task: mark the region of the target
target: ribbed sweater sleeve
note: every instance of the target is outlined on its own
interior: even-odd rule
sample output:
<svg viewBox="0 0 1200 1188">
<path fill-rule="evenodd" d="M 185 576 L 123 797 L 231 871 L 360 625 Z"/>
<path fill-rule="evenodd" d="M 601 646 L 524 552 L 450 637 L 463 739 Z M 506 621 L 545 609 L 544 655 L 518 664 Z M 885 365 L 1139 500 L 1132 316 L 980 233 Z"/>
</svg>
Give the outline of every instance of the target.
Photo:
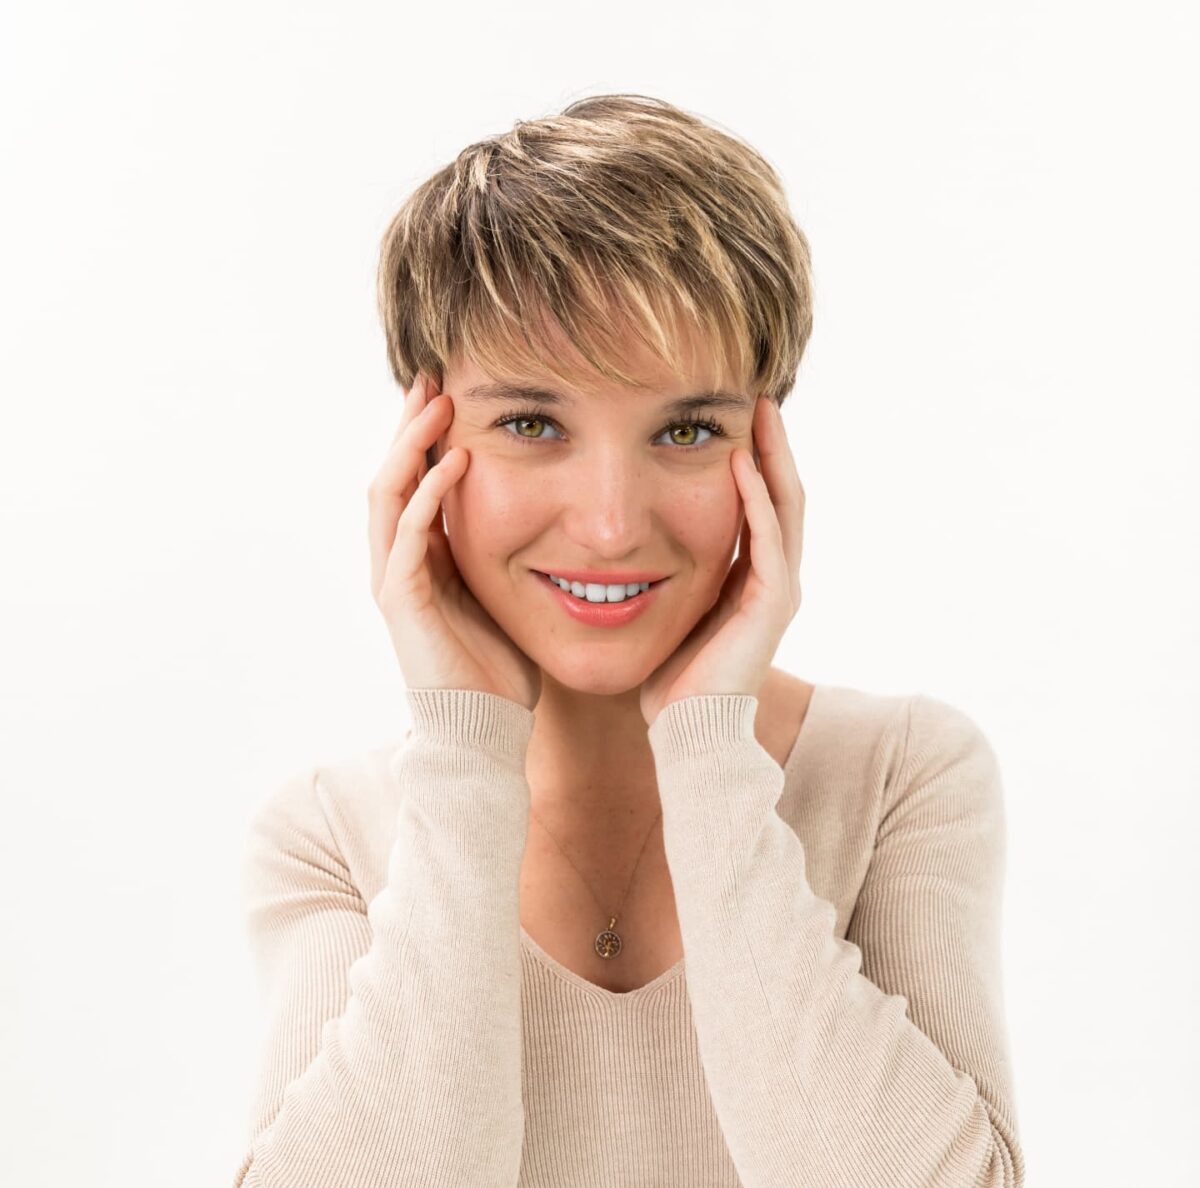
<svg viewBox="0 0 1200 1188">
<path fill-rule="evenodd" d="M 524 766 L 534 715 L 509 698 L 470 690 L 412 689 L 405 691 L 413 729 L 394 761 L 400 796 L 396 837 L 389 856 L 387 884 L 364 905 L 328 829 L 320 772 L 285 786 L 257 813 L 249 833 L 244 881 L 248 927 L 267 1011 L 266 1044 L 249 1144 L 234 1187 L 339 1188 L 420 1184 L 514 1188 L 519 1176 L 523 1139 L 519 875 L 528 827 L 529 795 Z"/>
<path fill-rule="evenodd" d="M 835 908 L 813 892 L 805 876 L 805 846 L 774 810 L 784 787 L 784 773 L 753 735 L 757 698 L 733 694 L 690 697 L 666 704 L 649 729 L 663 811 L 664 840 L 686 959 L 686 977 L 702 1065 L 722 1132 L 744 1188 L 803 1185 L 807 1188 L 1019 1188 L 1025 1172 L 1017 1136 L 1001 990 L 1000 917 L 1004 858 L 1004 822 L 1000 776 L 994 752 L 972 719 L 954 707 L 921 694 L 909 699 L 904 755 L 884 792 L 874 851 L 845 941 L 834 935 Z"/>
</svg>

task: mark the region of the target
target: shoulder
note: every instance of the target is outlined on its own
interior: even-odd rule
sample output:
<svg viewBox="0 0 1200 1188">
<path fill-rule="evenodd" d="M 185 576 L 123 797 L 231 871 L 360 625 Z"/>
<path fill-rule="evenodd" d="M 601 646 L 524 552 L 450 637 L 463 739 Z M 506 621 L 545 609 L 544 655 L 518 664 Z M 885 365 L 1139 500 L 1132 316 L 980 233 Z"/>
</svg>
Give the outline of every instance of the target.
<svg viewBox="0 0 1200 1188">
<path fill-rule="evenodd" d="M 885 802 L 880 836 L 909 825 L 925 827 L 947 827 L 978 834 L 995 853 L 1002 847 L 1004 830 L 1003 779 L 997 755 L 981 725 L 965 709 L 927 693 L 915 693 L 908 699 L 903 757 Z"/>
<path fill-rule="evenodd" d="M 976 764 L 995 763 L 995 754 L 984 731 L 972 716 L 951 702 L 921 691 L 901 694 L 875 692 L 848 686 L 825 684 L 816 686 L 813 698 L 815 733 L 822 733 L 825 742 L 840 741 L 841 749 L 856 742 L 888 750 L 895 759 L 892 785 L 903 785 L 919 775 L 929 776 L 937 765 L 969 760 Z"/>
<path fill-rule="evenodd" d="M 953 781 L 976 788 L 978 797 L 1000 800 L 1001 786 L 1000 762 L 988 736 L 973 716 L 960 707 L 929 694 L 913 694 L 908 703 L 908 725 L 902 781 L 906 785 Z"/>
<path fill-rule="evenodd" d="M 845 685 L 802 681 L 790 674 L 780 673 L 779 687 L 792 690 L 781 702 L 791 719 L 791 729 L 796 736 L 795 757 L 809 769 L 826 770 L 830 775 L 839 770 L 843 776 L 860 780 L 872 773 L 894 776 L 902 761 L 907 733 L 910 694 L 887 694 Z"/>
<path fill-rule="evenodd" d="M 940 755 L 946 759 L 960 758 L 966 755 L 995 762 L 996 756 L 988 738 L 978 722 L 971 714 L 954 704 L 926 693 L 914 693 L 908 698 L 907 765 L 920 767 L 933 756 Z"/>
<path fill-rule="evenodd" d="M 359 754 L 344 756 L 299 768 L 279 780 L 253 805 L 250 831 L 287 822 L 305 830 L 333 829 L 338 821 L 346 823 L 377 815 L 394 801 L 395 781 L 391 763 L 402 744 L 374 748 Z M 381 807 L 380 800 L 389 802 Z"/>
<path fill-rule="evenodd" d="M 247 878 L 256 872 L 286 867 L 335 873 L 348 884 L 366 890 L 386 867 L 399 805 L 399 789 L 391 765 L 401 744 L 381 747 L 296 769 L 269 789 L 252 809 L 246 837 Z"/>
<path fill-rule="evenodd" d="M 798 733 L 794 758 L 810 777 L 824 778 L 839 785 L 873 789 L 883 812 L 916 786 L 968 780 L 977 798 L 998 796 L 999 770 L 996 756 L 985 733 L 970 714 L 950 702 L 924 692 L 890 693 L 831 683 L 807 682 L 781 672 L 776 687 L 792 689 L 792 730 Z M 787 697 L 778 703 L 787 707 Z"/>
</svg>

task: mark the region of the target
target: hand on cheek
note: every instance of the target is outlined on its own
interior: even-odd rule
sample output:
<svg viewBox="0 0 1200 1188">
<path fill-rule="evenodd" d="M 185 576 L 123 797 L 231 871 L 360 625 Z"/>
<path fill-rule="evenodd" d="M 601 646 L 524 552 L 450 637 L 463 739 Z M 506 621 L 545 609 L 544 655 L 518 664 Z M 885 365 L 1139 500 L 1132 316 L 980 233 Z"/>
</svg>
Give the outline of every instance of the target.
<svg viewBox="0 0 1200 1188">
<path fill-rule="evenodd" d="M 641 688 L 641 711 L 649 724 L 668 703 L 692 696 L 731 694 L 758 696 L 779 642 L 800 604 L 799 569 L 803 537 L 804 494 L 779 410 L 774 403 L 763 397 L 755 409 L 751 445 L 734 449 L 729 460 L 743 516 L 738 552 L 717 602 L 675 652 Z"/>
</svg>

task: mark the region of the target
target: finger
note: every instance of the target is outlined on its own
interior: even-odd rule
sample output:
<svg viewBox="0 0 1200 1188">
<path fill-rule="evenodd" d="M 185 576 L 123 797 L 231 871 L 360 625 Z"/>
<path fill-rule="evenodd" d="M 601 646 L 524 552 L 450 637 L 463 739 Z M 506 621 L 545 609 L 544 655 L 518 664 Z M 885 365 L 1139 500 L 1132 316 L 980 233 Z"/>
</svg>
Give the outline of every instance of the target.
<svg viewBox="0 0 1200 1188">
<path fill-rule="evenodd" d="M 734 608 L 740 603 L 741 594 L 751 569 L 751 557 L 752 535 L 748 516 L 743 516 L 743 523 L 739 536 L 737 557 L 730 569 L 722 594 L 727 597 Z"/>
<path fill-rule="evenodd" d="M 442 393 L 440 381 L 431 375 L 423 375 L 425 390 L 425 405 L 433 403 Z M 426 450 L 422 462 L 421 471 L 422 475 L 437 462 L 438 442 L 434 441 Z"/>
<path fill-rule="evenodd" d="M 788 442 L 781 410 L 772 400 L 763 396 L 758 403 L 768 407 L 755 410 L 754 436 L 762 462 L 761 469 L 780 527 L 794 604 L 799 605 L 799 571 L 803 547 L 803 527 L 805 496 L 793 453 Z"/>
<path fill-rule="evenodd" d="M 433 377 L 419 371 L 415 374 L 413 384 L 405 394 L 400 422 L 392 440 L 396 441 L 402 434 L 407 425 L 441 394 L 440 383 Z"/>
<path fill-rule="evenodd" d="M 788 563 L 781 527 L 764 477 L 754 466 L 751 453 L 742 447 L 734 451 L 733 463 L 750 531 L 750 557 L 753 568 L 762 581 L 775 589 L 786 590 L 792 595 L 792 587 L 787 570 Z"/>
<path fill-rule="evenodd" d="M 425 379 L 421 372 L 417 372 L 412 385 L 406 393 L 403 402 L 400 422 L 392 441 L 397 440 L 408 423 L 419 413 L 426 403 L 425 397 L 426 387 Z"/>
<path fill-rule="evenodd" d="M 408 425 L 418 416 L 429 403 L 429 384 L 422 372 L 418 371 L 414 377 L 413 384 L 405 395 L 400 422 L 392 441 L 392 445 L 400 439 Z M 409 499 L 428 466 L 423 464 L 418 469 L 412 480 L 401 494 L 405 501 Z"/>
<path fill-rule="evenodd" d="M 396 525 L 395 539 L 386 562 L 380 598 L 388 590 L 407 592 L 426 560 L 427 556 L 437 537 L 438 547 L 445 542 L 441 521 L 442 501 L 446 493 L 466 471 L 467 451 L 453 447 L 429 470 L 404 508 Z"/>
<path fill-rule="evenodd" d="M 751 531 L 749 517 L 743 514 L 743 522 L 739 537 L 738 552 L 738 556 L 739 560 L 749 561 L 751 545 Z"/>
<path fill-rule="evenodd" d="M 407 420 L 392 442 L 380 468 L 368 489 L 368 535 L 371 563 L 371 586 L 373 594 L 378 598 L 401 514 L 419 489 L 428 469 L 424 464 L 426 450 L 445 430 L 452 416 L 451 402 L 447 399 L 428 404 L 418 411 L 405 410 Z"/>
</svg>

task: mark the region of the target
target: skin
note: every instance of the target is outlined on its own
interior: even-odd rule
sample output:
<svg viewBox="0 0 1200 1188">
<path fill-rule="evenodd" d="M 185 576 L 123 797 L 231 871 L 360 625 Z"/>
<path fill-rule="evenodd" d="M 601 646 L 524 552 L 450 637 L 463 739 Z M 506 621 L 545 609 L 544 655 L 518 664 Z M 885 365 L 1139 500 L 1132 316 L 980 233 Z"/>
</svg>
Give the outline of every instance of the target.
<svg viewBox="0 0 1200 1188">
<path fill-rule="evenodd" d="M 593 390 L 568 389 L 550 374 L 518 377 L 562 392 L 571 403 L 538 410 L 548 419 L 495 427 L 494 422 L 527 406 L 522 400 L 474 407 L 456 395 L 493 378 L 468 359 L 456 359 L 443 372 L 441 389 L 453 402 L 453 420 L 435 446 L 435 458 L 457 445 L 469 451 L 471 465 L 442 501 L 451 552 L 465 583 L 502 630 L 541 670 L 543 682 L 526 764 L 534 810 L 559 837 L 644 838 L 660 807 L 641 699 L 643 684 L 666 662 L 718 598 L 737 549 L 746 517 L 730 457 L 739 446 L 757 456 L 753 431 L 755 402 L 746 388 L 730 383 L 703 342 L 688 337 L 692 366 L 683 374 L 668 368 L 633 339 L 625 339 L 622 363 L 653 386 L 645 391 L 597 378 Z M 601 629 L 580 625 L 555 606 L 531 568 L 552 570 L 560 568 L 636 568 L 669 575 L 655 606 L 623 628 Z M 746 410 L 708 412 L 727 432 L 722 438 L 703 428 L 666 432 L 671 420 L 658 410 L 672 399 L 714 387 L 746 394 Z"/>
</svg>

